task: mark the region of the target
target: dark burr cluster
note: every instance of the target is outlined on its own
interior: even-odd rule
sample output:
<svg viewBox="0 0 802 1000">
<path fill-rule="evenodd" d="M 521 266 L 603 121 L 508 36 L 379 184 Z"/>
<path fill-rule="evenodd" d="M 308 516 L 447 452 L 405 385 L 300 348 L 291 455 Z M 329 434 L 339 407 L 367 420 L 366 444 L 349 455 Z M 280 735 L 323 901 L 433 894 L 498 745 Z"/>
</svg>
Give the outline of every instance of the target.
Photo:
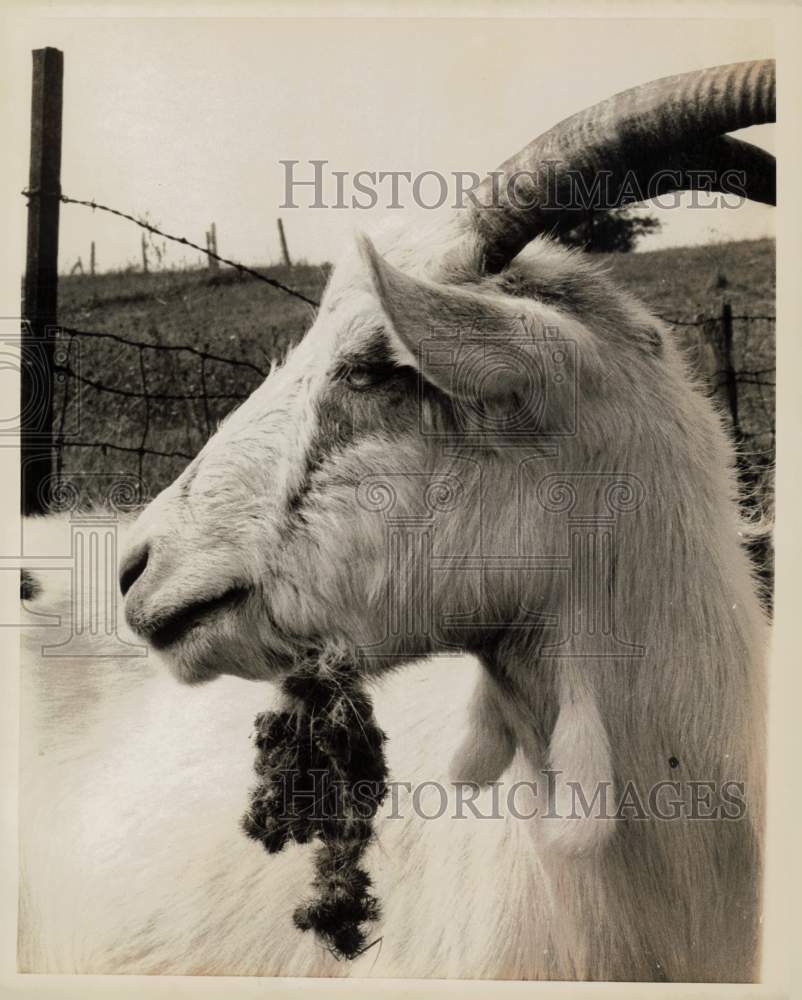
<svg viewBox="0 0 802 1000">
<path fill-rule="evenodd" d="M 242 824 L 248 836 L 261 842 L 268 853 L 277 853 L 290 842 L 301 844 L 318 841 L 312 898 L 296 909 L 293 922 L 302 930 L 313 930 L 337 958 L 355 958 L 365 947 L 364 924 L 379 918 L 379 902 L 371 892 L 371 878 L 360 862 L 373 835 L 373 819 L 387 792 L 387 769 L 383 746 L 387 738 L 375 722 L 372 707 L 353 662 L 339 655 L 325 654 L 305 662 L 282 680 L 282 701 L 278 710 L 260 714 L 255 720 L 256 770 L 258 781 Z"/>
</svg>

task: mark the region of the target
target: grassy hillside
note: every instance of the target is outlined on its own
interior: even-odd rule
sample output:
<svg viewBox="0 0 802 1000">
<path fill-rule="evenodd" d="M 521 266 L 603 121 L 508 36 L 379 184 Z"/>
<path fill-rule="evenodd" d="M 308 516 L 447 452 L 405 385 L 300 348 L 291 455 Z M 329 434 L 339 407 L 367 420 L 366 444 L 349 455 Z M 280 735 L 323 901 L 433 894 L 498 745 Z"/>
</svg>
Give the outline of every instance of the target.
<svg viewBox="0 0 802 1000">
<path fill-rule="evenodd" d="M 645 253 L 600 255 L 620 283 L 638 296 L 658 313 L 688 319 L 698 312 L 707 314 L 717 312 L 723 299 L 730 300 L 735 313 L 774 314 L 775 286 L 775 245 L 773 240 L 751 240 L 662 250 Z"/>
<path fill-rule="evenodd" d="M 191 352 L 145 350 L 108 338 L 68 337 L 69 365 L 85 381 L 70 378 L 57 389 L 56 426 L 64 425 L 63 469 L 66 475 L 104 473 L 103 482 L 83 479 L 80 492 L 94 499 L 108 491 L 108 474 L 142 474 L 143 496 L 154 495 L 171 481 L 187 463 L 187 457 L 163 457 L 116 450 L 70 446 L 69 441 L 94 442 L 194 455 L 227 411 L 259 384 L 272 363 L 302 336 L 312 320 L 312 307 L 262 282 L 227 269 L 216 274 L 200 271 L 65 277 L 61 282 L 59 314 L 62 326 L 90 333 L 109 333 L 123 339 L 156 346 L 187 345 L 199 351 L 250 363 L 253 367 L 231 366 L 211 359 L 204 362 Z M 292 269 L 272 268 L 264 272 L 316 300 L 321 294 L 327 274 L 318 266 Z M 143 399 L 121 394 L 142 392 L 145 385 L 151 395 L 209 396 L 208 400 Z M 86 382 L 100 383 L 117 393 L 98 390 Z"/>
<path fill-rule="evenodd" d="M 117 393 L 101 391 L 71 377 L 58 386 L 56 416 L 67 441 L 102 442 L 132 448 L 131 452 L 65 445 L 62 455 L 64 475 L 103 473 L 105 485 L 109 474 L 138 474 L 141 465 L 146 495 L 154 495 L 179 473 L 187 458 L 138 455 L 139 448 L 194 455 L 222 416 L 237 400 L 232 397 L 250 392 L 261 380 L 260 371 L 200 359 L 183 351 L 157 352 L 104 338 L 67 337 L 68 366 L 90 383 L 101 383 Z M 65 327 L 110 334 L 151 345 L 191 345 L 197 349 L 250 363 L 262 371 L 303 335 L 314 313 L 308 305 L 256 280 L 226 269 L 215 275 L 204 271 L 64 277 L 60 285 L 60 321 Z M 763 240 L 599 258 L 617 279 L 661 315 L 686 322 L 712 315 L 712 324 L 676 327 L 702 372 L 713 374 L 718 364 L 710 343 L 717 335 L 722 300 L 730 300 L 736 315 L 774 314 L 774 243 Z M 773 370 L 773 323 L 735 321 L 735 361 L 737 369 Z M 773 421 L 773 390 L 744 384 L 740 401 L 745 430 L 767 430 L 754 441 L 758 451 L 768 452 L 772 439 L 768 431 Z M 325 268 L 272 268 L 264 272 L 317 300 L 326 281 Z M 151 395 L 200 395 L 206 389 L 208 401 L 151 398 L 148 402 L 125 394 L 142 391 L 143 377 Z M 104 493 L 108 486 L 83 480 L 82 493 L 93 496 Z"/>
</svg>

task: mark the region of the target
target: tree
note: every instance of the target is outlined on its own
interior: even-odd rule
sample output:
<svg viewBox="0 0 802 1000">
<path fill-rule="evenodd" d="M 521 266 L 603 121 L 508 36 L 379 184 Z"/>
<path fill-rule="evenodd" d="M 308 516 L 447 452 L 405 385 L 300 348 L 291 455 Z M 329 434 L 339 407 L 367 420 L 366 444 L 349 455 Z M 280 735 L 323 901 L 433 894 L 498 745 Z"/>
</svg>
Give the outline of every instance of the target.
<svg viewBox="0 0 802 1000">
<path fill-rule="evenodd" d="M 640 237 L 660 229 L 662 223 L 654 216 L 638 214 L 631 208 L 620 209 L 589 211 L 588 218 L 571 230 L 559 236 L 560 241 L 569 246 L 579 247 L 591 252 L 630 252 Z"/>
</svg>

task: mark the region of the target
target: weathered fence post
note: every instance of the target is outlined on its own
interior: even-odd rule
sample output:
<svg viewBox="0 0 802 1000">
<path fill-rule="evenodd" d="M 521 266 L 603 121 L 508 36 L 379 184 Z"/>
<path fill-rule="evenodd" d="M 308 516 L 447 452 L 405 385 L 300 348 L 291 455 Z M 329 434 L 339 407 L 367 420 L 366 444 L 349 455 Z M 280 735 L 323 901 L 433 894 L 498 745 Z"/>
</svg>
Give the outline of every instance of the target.
<svg viewBox="0 0 802 1000">
<path fill-rule="evenodd" d="M 278 229 L 282 254 L 284 263 L 288 267 L 292 267 L 292 263 L 288 251 L 282 219 L 278 217 Z"/>
<path fill-rule="evenodd" d="M 91 276 L 95 276 L 96 268 L 96 253 L 95 242 L 92 240 L 90 250 L 90 272 Z"/>
<path fill-rule="evenodd" d="M 141 238 L 142 264 L 143 273 L 147 274 L 149 270 L 147 250 L 147 241 L 145 233 L 143 231 Z"/>
<path fill-rule="evenodd" d="M 217 254 L 216 227 L 214 221 L 206 235 L 207 249 L 213 254 Z M 210 272 L 217 272 L 219 269 L 219 261 L 213 256 L 209 256 L 208 261 L 208 268 Z"/>
<path fill-rule="evenodd" d="M 722 306 L 722 315 L 721 319 L 722 339 L 723 369 L 728 402 L 733 426 L 733 430 L 736 440 L 740 440 L 742 436 L 739 418 L 737 374 L 733 360 L 733 325 L 731 304 L 725 300 Z"/>
<path fill-rule="evenodd" d="M 63 76 L 63 53 L 56 48 L 33 50 L 32 104 L 27 244 L 21 348 L 21 505 L 24 514 L 42 513 L 47 509 L 46 482 L 52 471 L 53 362 L 53 328 L 57 323 L 58 283 L 57 267 L 59 219 Z"/>
</svg>

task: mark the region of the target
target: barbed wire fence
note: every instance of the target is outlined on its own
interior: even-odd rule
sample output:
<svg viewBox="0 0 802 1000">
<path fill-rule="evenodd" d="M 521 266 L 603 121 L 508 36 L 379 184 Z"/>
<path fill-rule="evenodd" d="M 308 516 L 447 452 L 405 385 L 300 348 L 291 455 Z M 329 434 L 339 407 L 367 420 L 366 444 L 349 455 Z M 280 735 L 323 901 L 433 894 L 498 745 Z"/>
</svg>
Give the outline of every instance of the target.
<svg viewBox="0 0 802 1000">
<path fill-rule="evenodd" d="M 228 357 L 194 345 L 152 343 L 101 330 L 86 330 L 56 323 L 50 330 L 59 346 L 52 359 L 54 394 L 53 450 L 56 476 L 49 482 L 57 493 L 63 486 L 65 449 L 94 449 L 106 454 L 110 451 L 136 456 L 136 471 L 141 503 L 165 485 L 164 475 L 149 479 L 154 490 L 146 493 L 145 457 L 179 460 L 167 469 L 168 481 L 178 474 L 181 465 L 193 458 L 197 448 L 189 450 L 160 448 L 149 442 L 166 429 L 154 404 L 183 402 L 202 404 L 204 438 L 210 436 L 217 420 L 233 404 L 246 398 L 257 384 L 267 376 L 269 367 L 261 367 L 252 361 Z M 76 394 L 71 392 L 72 385 L 143 403 L 140 416 L 141 431 L 137 445 L 110 440 L 86 440 L 69 432 L 68 417 L 71 406 L 75 406 Z M 76 361 L 74 348 L 77 341 L 93 343 L 103 339 L 136 351 L 141 388 L 127 388 L 85 375 Z M 145 220 L 93 200 L 76 199 L 59 193 L 59 203 L 81 206 L 127 220 L 151 234 L 195 250 L 247 277 L 261 282 L 316 309 L 318 301 L 272 277 L 183 237 L 168 233 Z M 179 392 L 153 388 L 153 365 L 147 361 L 161 354 L 181 354 L 197 359 L 197 380 L 199 391 Z M 214 391 L 210 365 L 238 371 L 237 390 Z M 27 189 L 20 193 L 29 200 L 38 196 L 38 191 Z M 249 375 L 242 390 L 243 371 Z"/>
<path fill-rule="evenodd" d="M 164 477 L 174 478 L 183 464 L 193 458 L 203 439 L 211 435 L 217 422 L 231 406 L 244 399 L 268 373 L 269 368 L 241 358 L 233 358 L 194 344 L 154 343 L 103 330 L 89 330 L 52 322 L 47 330 L 54 343 L 49 372 L 40 373 L 39 384 L 52 383 L 52 448 L 56 474 L 47 481 L 57 493 L 63 484 L 65 449 L 94 449 L 104 454 L 116 452 L 135 456 L 141 503 L 153 494 L 145 491 L 146 457 L 176 460 L 162 467 L 161 474 L 147 479 L 156 491 L 166 485 Z M 138 419 L 141 428 L 136 445 L 131 442 L 130 427 L 121 439 L 89 440 L 70 429 L 81 425 L 79 409 L 86 403 L 73 389 L 77 387 L 139 404 Z M 124 218 L 150 233 L 199 251 L 247 278 L 261 282 L 315 309 L 319 303 L 307 294 L 257 270 L 205 248 L 184 237 L 166 232 L 146 221 L 97 202 L 58 195 L 61 203 L 83 206 Z M 86 375 L 80 362 L 87 359 L 86 351 L 76 351 L 76 344 L 90 345 L 90 360 L 96 344 L 106 341 L 135 352 L 139 383 L 135 389 L 108 381 L 108 375 Z M 170 412 L 160 404 L 200 403 L 203 423 L 190 429 L 187 448 L 164 448 L 155 443 L 166 431 L 165 416 Z M 170 384 L 176 373 L 159 373 L 156 359 L 163 355 L 194 359 L 197 367 L 194 379 L 190 376 L 191 391 L 177 392 Z M 222 379 L 224 386 L 219 388 L 221 370 L 238 373 L 236 379 Z M 30 189 L 21 193 L 30 200 L 38 195 Z M 121 370 L 131 371 L 130 359 L 120 365 Z M 36 489 L 41 494 L 45 484 L 39 483 Z M 108 424 L 120 426 L 119 419 Z M 49 507 L 46 496 L 42 506 Z"/>
<path fill-rule="evenodd" d="M 64 325 L 56 327 L 60 345 L 53 368 L 58 384 L 54 439 L 57 473 L 62 474 L 64 448 L 91 448 L 136 454 L 140 479 L 144 476 L 146 455 L 187 461 L 194 457 L 193 450 L 159 448 L 152 442 L 166 429 L 152 403 L 200 403 L 203 435 L 208 438 L 224 411 L 245 398 L 268 373 L 270 367 L 239 358 L 232 358 L 194 345 L 153 343 L 101 330 L 87 330 Z M 706 379 L 709 390 L 727 412 L 745 472 L 754 467 L 769 468 L 773 460 L 775 435 L 774 420 L 774 368 L 738 367 L 732 358 L 732 325 L 739 325 L 738 351 L 748 354 L 748 342 L 757 325 L 774 327 L 775 317 L 770 315 L 732 314 L 728 302 L 718 314 L 697 316 L 694 320 L 662 316 L 663 321 L 684 332 L 691 330 L 700 338 L 696 344 L 685 337 L 686 346 L 701 375 Z M 141 436 L 137 445 L 111 440 L 81 440 L 66 433 L 68 410 L 72 397 L 70 380 L 78 386 L 133 402 L 142 402 Z M 139 387 L 125 387 L 85 374 L 73 360 L 75 342 L 93 344 L 101 339 L 121 346 L 138 355 Z M 176 374 L 155 371 L 157 356 L 170 354 L 181 355 L 197 363 L 191 391 L 176 392 L 169 384 Z M 238 375 L 220 386 L 222 368 Z M 762 346 L 767 332 L 761 329 L 755 334 Z"/>
<path fill-rule="evenodd" d="M 222 404 L 225 409 L 247 397 L 252 389 L 268 374 L 268 368 L 240 358 L 233 358 L 189 344 L 166 344 L 143 341 L 102 330 L 86 330 L 58 324 L 54 329 L 60 344 L 52 366 L 57 384 L 53 447 L 58 481 L 63 473 L 64 448 L 98 449 L 136 455 L 139 480 L 144 482 L 146 456 L 187 461 L 195 457 L 192 450 L 159 448 L 151 441 L 162 430 L 153 403 L 201 403 L 205 437 L 211 434 Z M 681 333 L 697 369 L 706 378 L 711 394 L 719 398 L 728 412 L 745 479 L 762 480 L 773 463 L 775 434 L 774 421 L 774 367 L 741 367 L 734 355 L 735 349 L 746 358 L 753 354 L 763 356 L 761 350 L 751 351 L 750 339 L 758 325 L 774 327 L 775 317 L 769 314 L 735 314 L 726 300 L 718 313 L 685 318 L 661 315 L 661 319 Z M 67 418 L 71 395 L 71 382 L 101 393 L 143 403 L 140 438 L 137 445 L 111 440 L 83 440 L 67 434 Z M 75 341 L 94 342 L 101 340 L 111 341 L 137 352 L 140 387 L 127 389 L 84 374 L 73 361 Z M 59 195 L 60 202 L 109 213 L 128 221 L 151 233 L 214 258 L 240 274 L 264 283 L 316 309 L 318 301 L 257 270 L 220 255 L 182 236 L 172 235 L 145 220 L 97 202 Z M 154 387 L 153 358 L 161 353 L 178 354 L 197 359 L 197 391 L 179 392 Z M 216 392 L 211 371 L 216 365 L 239 371 L 238 386 L 242 385 L 245 372 L 245 389 L 228 387 Z M 756 331 L 761 346 L 767 333 L 764 328 Z M 737 349 L 734 345 L 734 325 L 740 326 Z M 36 191 L 26 190 L 21 193 L 29 199 L 36 196 Z M 744 386 L 757 391 L 745 394 Z"/>
</svg>

